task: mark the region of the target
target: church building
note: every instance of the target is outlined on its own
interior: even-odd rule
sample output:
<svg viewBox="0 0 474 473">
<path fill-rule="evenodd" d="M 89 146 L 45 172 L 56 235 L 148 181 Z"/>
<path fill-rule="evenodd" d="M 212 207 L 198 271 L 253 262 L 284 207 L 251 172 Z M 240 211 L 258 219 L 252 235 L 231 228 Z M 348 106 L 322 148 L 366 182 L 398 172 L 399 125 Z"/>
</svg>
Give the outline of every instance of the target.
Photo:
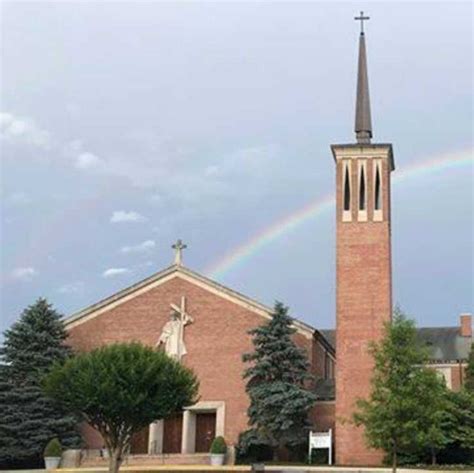
<svg viewBox="0 0 474 473">
<path fill-rule="evenodd" d="M 104 344 L 135 341 L 164 350 L 194 370 L 200 382 L 199 401 L 170 418 L 156 421 L 134 438 L 128 460 L 130 465 L 165 463 L 208 463 L 210 445 L 214 437 L 222 435 L 230 446 L 229 462 L 233 461 L 232 452 L 240 433 L 248 429 L 247 411 L 249 400 L 245 391 L 243 354 L 252 350 L 250 330 L 268 321 L 272 312 L 271 308 L 186 267 L 183 263 L 184 244 L 179 240 L 173 247 L 176 259 L 172 265 L 69 317 L 66 321 L 70 344 L 77 351 L 88 351 Z M 382 339 L 384 323 L 392 319 L 391 225 L 391 173 L 396 171 L 392 144 L 373 142 L 366 54 L 365 34 L 362 30 L 359 39 L 359 49 L 354 143 L 331 145 L 336 177 L 336 330 L 319 329 L 317 319 L 310 325 L 294 318 L 295 341 L 307 354 L 318 400 L 309 415 L 314 431 L 334 430 L 335 462 L 341 465 L 380 465 L 383 453 L 368 448 L 364 443 L 363 429 L 342 420 L 351 418 L 356 398 L 368 396 L 374 363 L 367 351 L 369 342 Z M 460 324 L 447 327 L 418 329 L 419 343 L 430 349 L 430 363 L 445 379 L 448 386 L 455 391 L 461 387 L 473 336 L 471 315 L 460 315 Z M 99 434 L 87 425 L 81 430 L 87 447 L 83 466 L 106 463 L 100 455 L 103 442 Z"/>
</svg>

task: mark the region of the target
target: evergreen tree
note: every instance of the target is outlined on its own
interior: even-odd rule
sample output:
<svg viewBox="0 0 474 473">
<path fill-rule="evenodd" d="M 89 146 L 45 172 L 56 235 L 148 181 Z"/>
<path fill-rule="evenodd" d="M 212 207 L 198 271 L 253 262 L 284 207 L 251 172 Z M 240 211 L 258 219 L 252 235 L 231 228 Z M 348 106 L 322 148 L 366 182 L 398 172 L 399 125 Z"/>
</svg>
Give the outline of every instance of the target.
<svg viewBox="0 0 474 473">
<path fill-rule="evenodd" d="M 309 363 L 305 352 L 298 347 L 292 339 L 295 329 L 291 326 L 292 320 L 288 315 L 288 308 L 277 301 L 271 321 L 249 332 L 253 338 L 254 352 L 243 355 L 243 361 L 252 364 L 243 374 L 247 381 L 246 390 L 250 399 L 250 406 L 248 410 L 250 429 L 245 435 L 255 443 L 272 446 L 274 454 L 274 458 L 278 459 L 278 453 L 285 447 L 294 447 L 304 442 L 307 434 L 304 428 L 308 426 L 308 412 L 316 400 L 316 396 L 310 389 Z"/>
<path fill-rule="evenodd" d="M 357 401 L 358 409 L 354 416 L 355 424 L 364 425 L 366 438 L 370 446 L 382 449 L 391 457 L 393 472 L 397 467 L 399 454 L 422 448 L 429 448 L 434 458 L 437 450 L 450 441 L 443 433 L 443 424 L 445 420 L 446 404 L 446 392 L 443 382 L 432 369 L 423 367 L 427 359 L 427 354 L 417 346 L 415 323 L 406 319 L 399 309 L 396 309 L 392 324 L 386 324 L 385 338 L 378 343 L 372 344 L 371 349 L 375 364 L 371 395 L 366 399 Z"/>
<path fill-rule="evenodd" d="M 6 332 L 3 345 L 0 349 L 0 464 L 6 466 L 14 466 L 18 465 L 33 466 L 40 464 L 43 449 L 51 438 L 58 437 L 65 446 L 78 445 L 79 439 L 76 428 L 77 419 L 59 407 L 59 405 L 44 394 L 41 384 L 43 378 L 54 363 L 64 361 L 71 353 L 65 342 L 67 335 L 60 316 L 45 299 L 38 299 L 35 303 L 24 310 L 19 320 Z"/>
</svg>

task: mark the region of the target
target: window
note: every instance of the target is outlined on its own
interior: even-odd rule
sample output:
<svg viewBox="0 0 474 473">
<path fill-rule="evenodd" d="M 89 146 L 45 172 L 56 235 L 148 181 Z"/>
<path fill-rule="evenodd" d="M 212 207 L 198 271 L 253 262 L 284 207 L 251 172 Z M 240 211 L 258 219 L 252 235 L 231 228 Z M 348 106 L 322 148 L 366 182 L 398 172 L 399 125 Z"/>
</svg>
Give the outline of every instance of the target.
<svg viewBox="0 0 474 473">
<path fill-rule="evenodd" d="M 380 172 L 378 164 L 376 167 L 375 176 L 375 190 L 374 205 L 374 209 L 377 210 L 381 210 L 381 187 Z"/>
<path fill-rule="evenodd" d="M 324 375 L 324 379 L 334 379 L 334 363 L 333 361 L 327 352 L 326 351 L 325 356 Z"/>
<path fill-rule="evenodd" d="M 344 211 L 350 211 L 351 205 L 350 184 L 349 167 L 347 166 L 345 167 L 344 186 L 344 206 L 343 204 Z"/>
<path fill-rule="evenodd" d="M 366 183 L 365 172 L 365 168 L 366 167 L 362 166 L 360 172 L 359 193 L 359 210 L 363 211 L 366 210 Z"/>
</svg>

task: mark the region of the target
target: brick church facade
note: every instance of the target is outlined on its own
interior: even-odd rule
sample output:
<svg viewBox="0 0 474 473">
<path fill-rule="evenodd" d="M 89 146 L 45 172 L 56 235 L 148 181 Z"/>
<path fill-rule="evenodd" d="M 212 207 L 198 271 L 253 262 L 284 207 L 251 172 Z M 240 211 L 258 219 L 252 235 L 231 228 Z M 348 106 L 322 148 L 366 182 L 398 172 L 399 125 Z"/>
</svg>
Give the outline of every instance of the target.
<svg viewBox="0 0 474 473">
<path fill-rule="evenodd" d="M 359 40 L 359 62 L 356 109 L 356 143 L 331 146 L 336 168 L 336 270 L 337 278 L 336 330 L 321 330 L 295 319 L 295 342 L 307 352 L 318 401 L 309 415 L 314 431 L 335 430 L 336 463 L 343 465 L 380 465 L 382 454 L 365 447 L 362 429 L 340 420 L 351 418 L 356 398 L 368 395 L 373 364 L 367 350 L 368 342 L 381 339 L 384 322 L 391 321 L 392 309 L 390 175 L 394 168 L 392 145 L 371 143 L 372 134 L 364 32 Z M 249 403 L 242 374 L 245 367 L 241 355 L 252 350 L 250 331 L 271 318 L 272 309 L 185 267 L 181 260 L 182 246 L 177 244 L 175 264 L 128 288 L 69 317 L 66 322 L 70 343 L 76 351 L 87 351 L 104 344 L 135 341 L 151 346 L 156 346 L 175 307 L 181 307 L 191 321 L 182 328 L 181 338 L 186 346 L 180 361 L 194 370 L 200 381 L 199 401 L 171 418 L 154 422 L 133 440 L 131 453 L 138 461 L 207 461 L 210 443 L 215 436 L 223 435 L 231 448 L 236 444 L 239 434 L 248 428 L 247 411 Z M 472 322 L 469 314 L 461 315 L 460 326 L 418 329 L 419 342 L 430 349 L 430 364 L 444 376 L 449 387 L 456 390 L 461 386 L 472 339 Z M 84 425 L 83 434 L 91 462 L 104 444 L 98 433 Z"/>
</svg>

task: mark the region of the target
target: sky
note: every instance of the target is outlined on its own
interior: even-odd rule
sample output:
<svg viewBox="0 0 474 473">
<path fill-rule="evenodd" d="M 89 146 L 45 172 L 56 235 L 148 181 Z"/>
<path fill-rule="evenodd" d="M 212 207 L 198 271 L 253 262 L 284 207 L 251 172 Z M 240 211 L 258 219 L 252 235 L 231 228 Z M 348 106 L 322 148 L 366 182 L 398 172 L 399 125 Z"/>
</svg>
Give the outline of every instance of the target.
<svg viewBox="0 0 474 473">
<path fill-rule="evenodd" d="M 354 142 L 353 128 L 359 24 L 352 19 L 362 7 L 371 18 L 365 26 L 366 34 L 374 142 L 393 142 L 396 167 L 392 195 L 393 301 L 422 326 L 457 325 L 460 312 L 473 312 L 474 266 L 473 241 L 473 34 L 471 2 L 386 2 L 344 3 L 332 2 L 220 2 L 78 2 L 2 2 L 1 7 L 1 313 L 0 332 L 8 328 L 37 297 L 45 297 L 67 316 L 172 264 L 171 244 L 179 237 L 187 244 L 183 264 L 268 305 L 279 299 L 290 306 L 291 314 L 318 328 L 335 327 L 335 219 L 333 205 L 286 228 L 283 223 L 310 204 L 334 193 L 334 164 L 329 145 Z M 228 264 L 229 256 L 250 242 L 247 255 Z M 436 166 L 437 158 L 447 162 L 466 155 L 462 165 Z M 270 239 L 257 239 L 271 228 L 279 228 Z M 414 166 L 420 170 L 409 178 L 402 178 Z"/>
</svg>

